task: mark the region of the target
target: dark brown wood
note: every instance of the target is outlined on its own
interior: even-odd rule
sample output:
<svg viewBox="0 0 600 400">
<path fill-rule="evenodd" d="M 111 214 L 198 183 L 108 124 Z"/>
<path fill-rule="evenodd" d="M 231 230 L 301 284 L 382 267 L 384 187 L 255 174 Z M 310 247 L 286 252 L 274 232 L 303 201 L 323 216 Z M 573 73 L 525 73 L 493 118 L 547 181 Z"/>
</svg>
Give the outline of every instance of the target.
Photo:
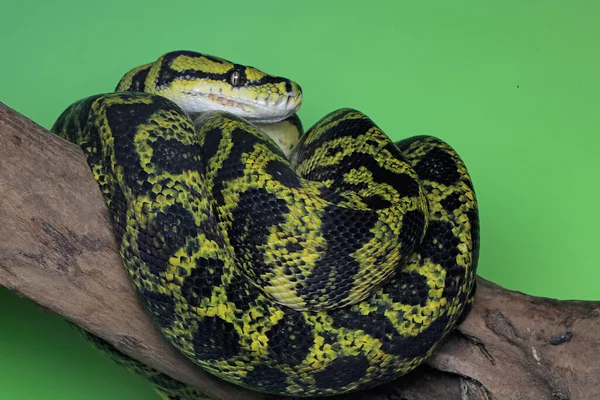
<svg viewBox="0 0 600 400">
<path fill-rule="evenodd" d="M 197 388 L 215 399 L 274 399 L 274 397 L 252 392 L 226 383 L 208 374 L 187 360 L 165 341 L 141 307 L 120 261 L 102 196 L 79 148 L 52 134 L 0 102 L 0 284 L 103 338 L 125 353 L 179 380 Z M 469 316 L 424 366 L 396 381 L 362 393 L 332 397 L 332 399 L 418 400 L 425 399 L 600 399 L 600 302 L 584 301 L 561 301 L 530 296 L 505 289 L 478 277 L 478 288 L 475 305 Z"/>
</svg>

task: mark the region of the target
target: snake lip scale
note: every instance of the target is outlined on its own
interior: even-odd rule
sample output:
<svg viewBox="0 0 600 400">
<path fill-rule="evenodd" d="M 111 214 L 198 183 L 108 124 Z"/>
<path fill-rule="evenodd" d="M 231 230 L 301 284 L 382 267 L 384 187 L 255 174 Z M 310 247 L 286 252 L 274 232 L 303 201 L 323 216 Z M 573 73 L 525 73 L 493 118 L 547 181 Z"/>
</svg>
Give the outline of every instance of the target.
<svg viewBox="0 0 600 400">
<path fill-rule="evenodd" d="M 479 252 L 479 216 L 474 186 L 463 160 L 447 142 L 433 136 L 420 135 L 393 142 L 365 113 L 346 107 L 327 114 L 305 132 L 297 113 L 302 103 L 302 88 L 294 81 L 210 55 L 189 51 L 173 51 L 125 73 L 113 92 L 93 95 L 70 104 L 57 119 L 51 132 L 80 145 L 105 199 L 124 266 L 143 305 L 164 337 L 191 361 L 223 380 L 260 392 L 291 396 L 326 396 L 349 393 L 386 383 L 413 370 L 429 357 L 469 311 L 474 300 L 476 274 Z M 164 399 L 206 400 L 206 395 L 127 356 L 103 340 L 75 326 L 80 333 L 120 365 L 149 379 Z"/>
</svg>

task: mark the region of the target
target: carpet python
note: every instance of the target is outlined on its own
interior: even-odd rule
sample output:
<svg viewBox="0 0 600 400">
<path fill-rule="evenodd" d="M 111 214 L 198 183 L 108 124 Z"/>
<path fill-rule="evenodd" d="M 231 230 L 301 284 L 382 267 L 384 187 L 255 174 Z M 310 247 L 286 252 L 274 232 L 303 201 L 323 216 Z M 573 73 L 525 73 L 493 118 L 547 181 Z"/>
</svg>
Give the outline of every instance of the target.
<svg viewBox="0 0 600 400">
<path fill-rule="evenodd" d="M 226 381 L 260 392 L 294 396 L 323 396 L 353 392 L 388 382 L 413 370 L 429 356 L 468 311 L 474 296 L 479 244 L 478 208 L 471 179 L 461 158 L 446 142 L 431 136 L 417 136 L 393 143 L 368 116 L 350 107 L 329 113 L 304 133 L 297 112 L 303 99 L 298 83 L 214 56 L 187 51 L 174 51 L 126 73 L 114 91 L 76 101 L 61 114 L 51 131 L 81 146 L 110 211 L 123 263 L 146 310 L 167 340 L 194 363 Z M 124 355 L 99 338 L 83 330 L 83 334 L 122 365 L 150 379 L 164 399 L 205 399 L 205 395 Z"/>
</svg>

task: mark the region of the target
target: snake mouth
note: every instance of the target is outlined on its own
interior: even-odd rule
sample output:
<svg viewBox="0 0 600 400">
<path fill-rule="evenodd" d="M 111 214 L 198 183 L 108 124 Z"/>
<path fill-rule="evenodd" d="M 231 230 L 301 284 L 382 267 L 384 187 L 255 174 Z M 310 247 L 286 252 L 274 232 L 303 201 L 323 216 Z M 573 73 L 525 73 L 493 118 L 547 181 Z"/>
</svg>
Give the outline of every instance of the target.
<svg viewBox="0 0 600 400">
<path fill-rule="evenodd" d="M 205 87 L 181 90 L 181 99 L 175 101 L 189 113 L 199 113 L 211 111 L 228 111 L 254 122 L 263 123 L 280 121 L 290 116 L 299 109 L 302 101 L 302 93 L 290 92 L 289 94 L 265 93 L 254 94 L 249 90 L 232 89 L 228 91 L 229 95 L 225 94 L 221 88 Z"/>
</svg>

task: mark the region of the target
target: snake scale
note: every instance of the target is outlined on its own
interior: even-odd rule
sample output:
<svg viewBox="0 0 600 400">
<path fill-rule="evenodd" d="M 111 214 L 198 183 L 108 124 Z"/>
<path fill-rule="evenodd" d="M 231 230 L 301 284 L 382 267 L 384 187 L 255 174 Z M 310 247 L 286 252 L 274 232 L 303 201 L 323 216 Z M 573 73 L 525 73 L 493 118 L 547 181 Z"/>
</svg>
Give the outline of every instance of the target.
<svg viewBox="0 0 600 400">
<path fill-rule="evenodd" d="M 193 362 L 226 381 L 265 393 L 298 396 L 324 396 L 352 392 L 388 382 L 414 369 L 430 355 L 469 310 L 474 297 L 479 244 L 479 225 L 477 203 L 471 179 L 461 158 L 446 142 L 431 136 L 417 136 L 393 143 L 371 119 L 355 109 L 345 108 L 326 115 L 305 133 L 296 112 L 302 101 L 302 89 L 295 82 L 213 56 L 187 51 L 174 51 L 125 74 L 114 91 L 81 99 L 64 110 L 51 131 L 81 146 L 107 203 L 124 264 L 146 310 L 168 341 Z M 103 340 L 83 331 L 86 336 L 124 366 L 149 378 L 166 399 L 203 399 L 205 395 L 118 352 Z"/>
</svg>

